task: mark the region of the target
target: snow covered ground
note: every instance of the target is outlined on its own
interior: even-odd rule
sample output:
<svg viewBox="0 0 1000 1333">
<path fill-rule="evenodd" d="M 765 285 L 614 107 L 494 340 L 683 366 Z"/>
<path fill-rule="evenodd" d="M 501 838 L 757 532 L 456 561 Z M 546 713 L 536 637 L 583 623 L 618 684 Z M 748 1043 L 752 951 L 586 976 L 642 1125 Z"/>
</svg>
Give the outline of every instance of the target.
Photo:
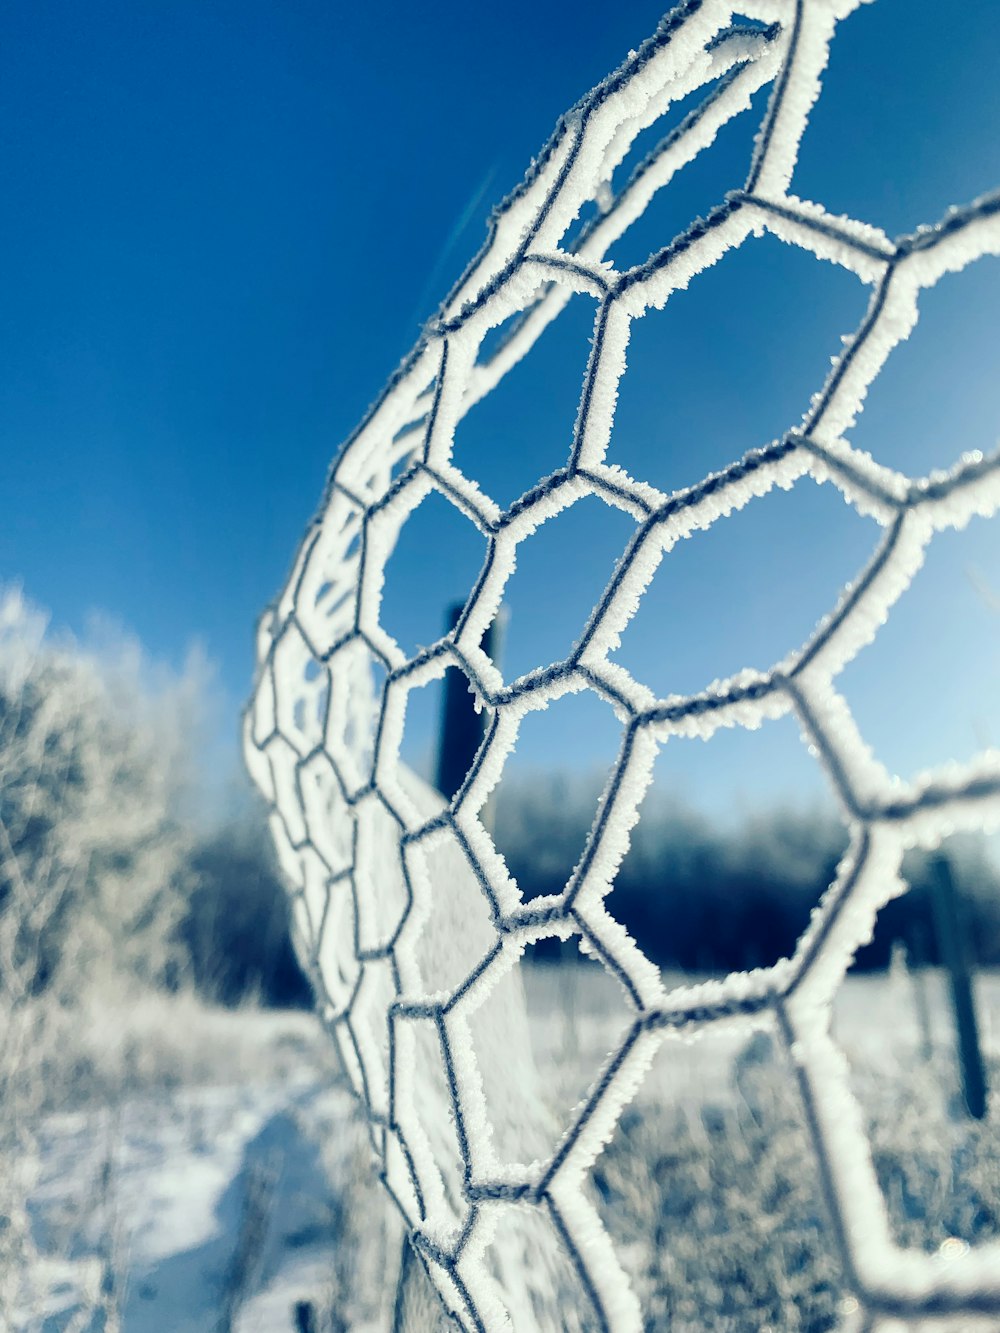
<svg viewBox="0 0 1000 1333">
<path fill-rule="evenodd" d="M 293 1307 L 301 1300 L 344 1317 L 346 1267 L 357 1285 L 362 1260 L 371 1266 L 365 1282 L 376 1288 L 391 1273 L 393 1244 L 380 1199 L 366 1175 L 364 1141 L 345 1088 L 332 1077 L 320 1034 L 309 1015 L 245 1012 L 216 1019 L 215 1040 L 261 1053 L 245 1078 L 235 1078 L 220 1058 L 221 1078 L 210 1077 L 212 1062 L 202 1059 L 197 1076 L 123 1095 L 114 1105 L 94 1105 L 48 1114 L 37 1131 L 41 1170 L 30 1205 L 36 1256 L 22 1308 L 14 1312 L 10 1327 L 30 1333 L 60 1333 L 116 1328 L 114 1309 L 126 1333 L 280 1333 L 294 1328 Z M 610 1045 L 622 1017 L 614 996 L 604 991 L 597 973 L 582 969 L 537 969 L 528 981 L 537 1057 L 566 1069 L 567 1091 L 582 1090 Z M 835 1031 L 857 1068 L 861 1087 L 876 1069 L 881 1082 L 910 1067 L 923 1039 L 909 975 L 849 979 L 835 1013 Z M 746 1040 L 737 1034 L 688 1044 L 672 1043 L 668 1072 L 647 1095 L 693 1106 L 717 1104 L 733 1097 L 732 1058 Z M 978 984 L 984 1044 L 992 1056 L 1000 1055 L 1000 977 L 986 976 Z M 949 1050 L 948 1013 L 941 976 L 927 976 L 933 1042 Z M 371 1327 L 378 1311 L 356 1312 L 350 1328 Z"/>
<path fill-rule="evenodd" d="M 95 1333 L 120 1326 L 131 1333 L 265 1333 L 293 1328 L 293 1306 L 307 1300 L 320 1312 L 343 1306 L 338 1284 L 346 1260 L 356 1261 L 358 1218 L 345 1216 L 359 1194 L 372 1199 L 363 1134 L 346 1088 L 332 1072 L 324 1036 L 310 1014 L 245 1011 L 229 1014 L 209 1010 L 190 1034 L 194 1068 L 188 1083 L 171 1068 L 161 1086 L 125 1092 L 110 1105 L 95 1103 L 46 1115 L 35 1133 L 40 1166 L 29 1208 L 36 1256 L 17 1307 L 0 1326 L 32 1333 Z M 188 1005 L 174 1016 L 163 1001 L 161 1021 L 198 1022 Z M 219 1078 L 211 1078 L 213 1047 Z M 375 1225 L 376 1246 L 386 1240 Z"/>
<path fill-rule="evenodd" d="M 216 1317 L 248 1286 L 246 1308 L 233 1312 L 235 1329 L 287 1327 L 293 1299 L 319 1297 L 327 1280 L 334 1191 L 349 1171 L 352 1143 L 349 1133 L 332 1139 L 333 1157 L 323 1161 L 313 1132 L 320 1120 L 349 1120 L 346 1091 L 323 1089 L 306 1076 L 285 1086 L 256 1085 L 181 1089 L 168 1098 L 144 1096 L 127 1102 L 114 1113 L 82 1111 L 52 1116 L 42 1134 L 42 1175 L 34 1201 L 37 1240 L 51 1256 L 64 1255 L 65 1273 L 51 1287 L 48 1325 L 54 1329 L 83 1303 L 76 1287 L 80 1279 L 99 1285 L 106 1267 L 120 1287 L 124 1327 L 143 1333 L 166 1329 L 190 1333 L 212 1328 Z M 275 1287 L 280 1288 L 280 1319 L 273 1308 Z"/>
</svg>

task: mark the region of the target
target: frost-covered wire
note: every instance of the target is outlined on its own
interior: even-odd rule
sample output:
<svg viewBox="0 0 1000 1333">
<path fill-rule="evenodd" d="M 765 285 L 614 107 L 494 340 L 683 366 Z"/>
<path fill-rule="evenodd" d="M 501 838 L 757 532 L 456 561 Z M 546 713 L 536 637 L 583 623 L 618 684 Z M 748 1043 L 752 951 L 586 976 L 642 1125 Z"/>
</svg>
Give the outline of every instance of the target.
<svg viewBox="0 0 1000 1333">
<path fill-rule="evenodd" d="M 985 196 L 900 239 L 791 193 L 798 145 L 821 82 L 836 24 L 859 0 L 751 0 L 740 24 L 722 0 L 686 0 L 627 61 L 564 117 L 523 183 L 494 214 L 487 242 L 340 454 L 282 595 L 259 622 L 257 690 L 245 717 L 245 760 L 271 807 L 274 838 L 292 893 L 297 937 L 327 1024 L 366 1112 L 383 1179 L 444 1302 L 464 1328 L 539 1327 L 561 1263 L 580 1292 L 580 1327 L 639 1330 L 642 1314 L 603 1223 L 584 1194 L 586 1177 L 664 1040 L 733 1021 L 772 1026 L 791 1053 L 846 1284 L 857 1300 L 862 1324 L 1000 1314 L 1000 1248 L 992 1244 L 946 1260 L 895 1245 L 844 1058 L 829 1035 L 830 1001 L 883 904 L 904 889 L 899 870 L 905 849 L 1000 823 L 1000 754 L 993 750 L 906 783 L 890 775 L 863 740 L 835 679 L 874 637 L 917 571 L 935 534 L 1000 506 L 1000 456 L 963 455 L 951 471 L 912 479 L 853 448 L 847 438 L 872 380 L 917 321 L 920 292 L 984 254 L 1000 254 L 1000 195 Z M 666 993 L 659 973 L 605 906 L 661 746 L 674 736 L 710 737 L 719 727 L 753 727 L 791 713 L 835 792 L 850 830 L 850 847 L 793 955 L 772 967 Z M 797 424 L 691 488 L 668 494 L 605 461 L 631 326 L 732 249 L 766 233 L 851 271 L 872 289 L 867 312 Z M 611 658 L 655 571 L 679 539 L 804 476 L 833 486 L 884 529 L 879 549 L 808 640 L 768 672 L 743 671 L 691 696 L 658 697 Z M 621 745 L 582 857 L 560 894 L 524 901 L 479 816 L 514 747 L 523 718 L 569 691 L 591 690 L 611 704 L 621 722 Z M 593 340 L 566 464 L 503 508 L 452 462 L 455 427 L 524 355 L 576 291 L 597 298 Z M 520 541 L 587 494 L 632 516 L 636 528 L 570 656 L 509 681 L 479 646 L 498 610 Z M 567 1127 L 551 1124 L 542 1074 L 531 1066 L 518 968 L 525 947 L 550 935 L 576 938 L 624 987 L 633 1017 Z M 409 513 L 436 490 L 486 537 L 487 557 L 453 631 L 408 656 L 379 620 L 385 565 Z M 652 199 L 766 83 L 773 88 L 744 183 L 640 265 L 619 271 L 603 257 Z M 463 786 L 448 802 L 398 759 L 408 695 L 453 667 L 464 673 L 489 726 Z M 707 95 L 613 193 L 610 183 L 636 136 L 699 87 Z M 504 336 L 484 355 L 486 334 L 506 322 Z M 581 227 L 581 208 L 595 201 L 598 211 Z"/>
</svg>

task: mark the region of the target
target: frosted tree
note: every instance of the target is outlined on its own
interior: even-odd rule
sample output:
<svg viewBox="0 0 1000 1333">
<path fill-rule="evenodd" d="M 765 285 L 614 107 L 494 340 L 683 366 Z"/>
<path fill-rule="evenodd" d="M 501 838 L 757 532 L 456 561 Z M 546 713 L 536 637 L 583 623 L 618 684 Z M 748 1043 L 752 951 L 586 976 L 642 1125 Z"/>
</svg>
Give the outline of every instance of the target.
<svg viewBox="0 0 1000 1333">
<path fill-rule="evenodd" d="M 45 617 L 14 588 L 0 592 L 0 1172 L 0 1214 L 8 1221 L 0 1230 L 0 1309 L 12 1310 L 29 1267 L 23 1262 L 30 1238 L 25 1205 L 37 1165 L 35 1136 L 46 1095 L 46 1063 L 71 1064 L 73 1012 L 96 994 L 120 996 L 123 987 L 167 981 L 173 968 L 176 927 L 186 902 L 189 834 L 178 817 L 183 751 L 192 732 L 184 725 L 202 686 L 196 669 L 156 690 L 149 678 L 149 666 L 136 646 L 120 643 L 112 655 L 86 651 L 68 640 L 60 644 L 47 640 Z"/>
<path fill-rule="evenodd" d="M 44 619 L 15 592 L 7 592 L 0 607 L 0 887 L 6 987 L 36 992 L 54 986 L 64 998 L 115 976 L 160 983 L 170 969 L 173 936 L 185 903 L 184 865 L 191 837 L 179 819 L 183 749 L 190 744 L 192 711 L 199 686 L 193 675 L 158 691 L 143 674 L 149 669 L 136 645 L 123 645 L 107 658 L 68 643 L 54 646 L 44 639 Z"/>
</svg>

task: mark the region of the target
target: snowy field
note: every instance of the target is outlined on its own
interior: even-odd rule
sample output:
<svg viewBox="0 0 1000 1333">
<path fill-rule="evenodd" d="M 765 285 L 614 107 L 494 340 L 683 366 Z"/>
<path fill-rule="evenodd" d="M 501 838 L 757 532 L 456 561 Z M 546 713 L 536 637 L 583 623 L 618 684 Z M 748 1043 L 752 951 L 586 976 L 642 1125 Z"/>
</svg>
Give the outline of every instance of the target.
<svg viewBox="0 0 1000 1333">
<path fill-rule="evenodd" d="M 47 1114 L 38 1128 L 39 1167 L 30 1207 L 35 1258 L 11 1327 L 42 1333 L 122 1328 L 128 1333 L 278 1333 L 295 1328 L 294 1305 L 309 1300 L 328 1329 L 377 1327 L 381 1275 L 390 1270 L 397 1242 L 368 1173 L 363 1137 L 316 1026 L 309 1015 L 185 1010 L 173 1016 L 164 1000 L 162 1022 L 184 1028 L 198 1054 L 187 1068 L 173 1056 L 161 1080 L 148 1068 L 119 1094 Z M 776 1252 L 770 1238 L 781 1218 L 814 1231 L 809 1193 L 792 1207 L 753 1202 L 755 1189 L 780 1189 L 795 1129 L 770 1052 L 758 1045 L 748 1061 L 745 1037 L 731 1032 L 691 1043 L 669 1042 L 599 1167 L 596 1183 L 613 1234 L 651 1310 L 649 1327 L 764 1329 L 774 1294 L 750 1292 L 745 1313 L 723 1300 L 711 1317 L 683 1266 L 699 1224 L 711 1234 L 713 1261 L 723 1266 L 706 1289 L 743 1282 L 712 1207 L 734 1217 L 746 1266 L 748 1234 L 766 1257 Z M 859 1094 L 877 1122 L 876 1157 L 902 1231 L 918 1227 L 907 1243 L 938 1245 L 962 1224 L 965 1191 L 977 1194 L 967 1241 L 993 1233 L 997 1152 L 988 1130 L 966 1130 L 956 1111 L 956 1084 L 942 976 L 925 977 L 932 1032 L 921 1031 L 912 975 L 850 979 L 835 1011 L 835 1030 L 856 1071 Z M 624 1011 L 595 968 L 537 968 L 529 974 L 529 1000 L 537 1058 L 560 1073 L 559 1096 L 580 1096 L 619 1029 Z M 820 1242 L 809 1263 L 781 1259 L 808 1276 L 796 1316 L 775 1328 L 827 1328 L 838 1297 Z M 984 1043 L 991 1060 L 1000 1055 L 1000 976 L 989 975 L 977 983 Z M 657 1193 L 669 1158 L 669 1207 Z M 679 1227 L 672 1242 L 668 1211 Z M 993 1182 L 993 1199 L 978 1198 Z M 935 1198 L 921 1203 L 923 1185 Z"/>
<path fill-rule="evenodd" d="M 309 1301 L 318 1313 L 344 1307 L 344 1266 L 373 1245 L 358 1238 L 357 1196 L 370 1197 L 368 1157 L 350 1095 L 337 1076 L 325 1036 L 309 1013 L 199 1010 L 189 1001 L 173 1014 L 169 1001 L 159 1001 L 159 1022 L 180 1027 L 170 1035 L 160 1072 L 154 1059 L 121 1094 L 46 1115 L 37 1134 L 38 1168 L 30 1209 L 35 1264 L 10 1326 L 34 1333 L 128 1329 L 140 1333 L 220 1333 L 292 1329 L 295 1302 Z M 190 1068 L 176 1047 L 186 1035 L 191 1044 Z M 367 1228 L 379 1249 L 381 1212 Z"/>
</svg>

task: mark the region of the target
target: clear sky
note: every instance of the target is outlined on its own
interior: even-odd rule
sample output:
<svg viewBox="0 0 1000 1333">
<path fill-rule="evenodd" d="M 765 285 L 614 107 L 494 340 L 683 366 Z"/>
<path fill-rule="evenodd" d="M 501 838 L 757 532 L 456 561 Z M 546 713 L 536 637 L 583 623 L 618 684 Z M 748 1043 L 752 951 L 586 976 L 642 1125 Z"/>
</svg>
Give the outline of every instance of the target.
<svg viewBox="0 0 1000 1333">
<path fill-rule="evenodd" d="M 0 265 L 0 428 L 5 496 L 0 578 L 14 579 L 61 624 L 80 630 L 93 609 L 118 618 L 157 655 L 178 663 L 194 638 L 216 659 L 233 717 L 251 688 L 253 620 L 280 586 L 333 456 L 483 237 L 488 209 L 515 185 L 565 109 L 653 30 L 661 9 L 642 0 L 586 6 L 556 0 L 350 7 L 319 0 L 72 0 L 8 0 L 0 17 Z M 765 238 L 730 256 L 635 332 L 611 457 L 650 481 L 682 486 L 798 421 L 844 335 L 860 320 L 869 292 L 847 274 Z M 899 234 L 1000 183 L 1000 8 L 991 0 L 941 7 L 924 0 L 878 0 L 843 23 L 822 97 L 805 138 L 793 190 Z M 806 484 L 766 499 L 687 544 L 653 585 L 619 655 L 658 690 L 688 690 L 745 665 L 766 667 L 803 639 L 879 536 L 831 490 Z M 902 773 L 1000 741 L 1000 523 L 939 538 L 925 572 L 873 647 L 841 677 L 862 729 L 888 764 Z M 914 473 L 951 464 L 965 448 L 993 449 L 1000 434 L 1000 262 L 984 261 L 925 296 L 919 331 L 893 357 L 851 439 L 884 461 Z M 488 487 L 519 486 L 564 461 L 593 312 L 579 296 L 530 359 L 467 421 L 458 456 Z M 566 651 L 584 621 L 594 580 L 622 549 L 629 524 L 594 501 L 542 530 L 511 584 L 510 670 Z M 430 550 L 415 525 L 390 570 L 385 616 L 403 639 L 426 643 L 440 632 L 444 601 L 467 590 L 482 548 L 471 528 Z M 615 251 L 634 263 L 743 181 L 754 124 L 738 120 Z M 739 736 L 670 760 L 674 780 L 711 794 L 733 765 L 785 797 L 808 782 L 791 723 L 763 743 Z M 583 769 L 610 755 L 616 729 L 567 705 L 550 736 L 524 737 L 528 762 L 555 755 Z M 558 596 L 546 607 L 536 592 L 559 572 Z"/>
</svg>

